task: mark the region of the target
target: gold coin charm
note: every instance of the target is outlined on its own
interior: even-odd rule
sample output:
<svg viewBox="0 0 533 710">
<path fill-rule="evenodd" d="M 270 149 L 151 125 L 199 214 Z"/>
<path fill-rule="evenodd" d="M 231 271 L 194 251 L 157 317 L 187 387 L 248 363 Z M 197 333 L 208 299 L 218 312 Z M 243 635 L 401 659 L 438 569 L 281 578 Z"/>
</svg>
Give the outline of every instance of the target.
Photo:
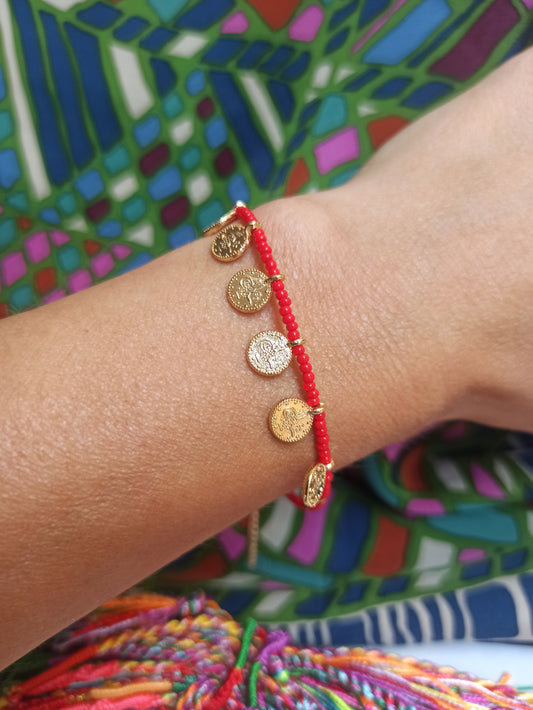
<svg viewBox="0 0 533 710">
<path fill-rule="evenodd" d="M 220 261 L 227 262 L 235 260 L 241 256 L 248 247 L 250 243 L 250 231 L 243 225 L 233 223 L 224 227 L 215 237 L 212 244 L 212 253 L 215 258 Z"/>
<path fill-rule="evenodd" d="M 263 331 L 253 337 L 248 346 L 246 355 L 249 365 L 257 372 L 264 375 L 271 376 L 279 374 L 285 370 L 289 365 L 292 355 L 292 350 L 286 337 L 281 333 L 277 331 Z"/>
<path fill-rule="evenodd" d="M 256 269 L 249 269 L 240 270 L 230 279 L 227 289 L 227 294 L 230 304 L 237 310 L 243 313 L 254 313 L 260 310 L 268 301 L 271 295 L 271 286 L 266 274 Z"/>
<path fill-rule="evenodd" d="M 323 464 L 319 463 L 312 468 L 307 475 L 302 487 L 302 499 L 306 507 L 313 508 L 317 506 L 321 499 L 325 486 L 327 474 L 327 467 Z"/>
<path fill-rule="evenodd" d="M 287 442 L 295 442 L 301 440 L 308 434 L 312 427 L 313 423 L 313 416 L 312 411 L 305 401 L 297 398 L 288 398 L 281 401 L 273 407 L 269 415 L 269 424 L 272 434 L 282 441 Z"/>
</svg>

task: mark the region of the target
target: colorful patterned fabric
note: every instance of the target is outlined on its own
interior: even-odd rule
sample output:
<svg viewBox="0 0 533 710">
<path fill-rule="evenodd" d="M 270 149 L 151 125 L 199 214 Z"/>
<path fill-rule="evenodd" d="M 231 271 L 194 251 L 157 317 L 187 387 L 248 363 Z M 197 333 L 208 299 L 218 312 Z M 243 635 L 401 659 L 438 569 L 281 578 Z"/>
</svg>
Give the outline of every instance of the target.
<svg viewBox="0 0 533 710">
<path fill-rule="evenodd" d="M 530 42 L 533 30 L 533 0 L 0 0 L 0 281 L 0 317 L 58 299 L 139 266 L 191 240 L 239 199 L 255 204 L 280 196 L 336 186 L 351 178 L 377 147 L 418 116 L 467 88 Z M 143 582 L 147 589 L 177 592 L 202 585 L 239 619 L 246 613 L 271 626 L 283 625 L 302 643 L 371 643 L 454 638 L 496 638 L 532 640 L 533 570 L 532 555 L 533 437 L 458 422 L 373 455 L 338 480 L 330 503 L 321 511 L 303 513 L 281 498 L 262 512 L 258 569 L 247 570 L 244 557 L 245 530 L 237 524 Z"/>
</svg>

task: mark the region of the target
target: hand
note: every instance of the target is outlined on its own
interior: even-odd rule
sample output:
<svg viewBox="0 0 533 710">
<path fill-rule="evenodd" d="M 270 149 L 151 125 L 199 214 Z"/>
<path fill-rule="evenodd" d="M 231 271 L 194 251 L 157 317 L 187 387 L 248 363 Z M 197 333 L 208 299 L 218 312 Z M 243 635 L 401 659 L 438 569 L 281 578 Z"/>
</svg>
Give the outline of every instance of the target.
<svg viewBox="0 0 533 710">
<path fill-rule="evenodd" d="M 533 87 L 531 80 L 533 53 L 531 49 L 512 59 L 475 87 L 414 123 L 384 146 L 348 185 L 330 193 L 340 231 L 351 236 L 355 261 L 349 276 L 359 295 L 351 301 L 354 311 L 352 326 L 360 330 L 362 316 L 377 321 L 374 336 L 387 342 L 394 352 L 395 376 L 407 388 L 426 388 L 428 392 L 412 403 L 430 415 L 425 400 L 438 391 L 441 411 L 446 418 L 466 418 L 493 426 L 533 431 L 533 137 Z M 399 403 L 393 396 L 391 407 Z"/>
</svg>

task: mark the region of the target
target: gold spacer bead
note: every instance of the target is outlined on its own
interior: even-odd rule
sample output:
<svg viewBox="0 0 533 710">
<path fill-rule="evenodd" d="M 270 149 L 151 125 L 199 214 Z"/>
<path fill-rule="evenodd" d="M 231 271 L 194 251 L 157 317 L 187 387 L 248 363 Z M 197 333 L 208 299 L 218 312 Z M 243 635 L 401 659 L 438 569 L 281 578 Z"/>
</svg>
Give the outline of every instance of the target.
<svg viewBox="0 0 533 710">
<path fill-rule="evenodd" d="M 299 338 L 293 341 L 289 341 L 289 346 L 292 348 L 297 346 L 302 345 L 305 343 L 305 339 L 301 338 Z"/>
<path fill-rule="evenodd" d="M 283 281 L 285 277 L 284 276 L 283 274 L 274 274 L 274 275 L 267 277 L 267 281 L 268 281 L 271 283 L 279 280 Z"/>
<path fill-rule="evenodd" d="M 320 402 L 318 407 L 315 408 L 310 410 L 311 414 L 314 416 L 321 414 L 325 412 L 325 405 L 321 402 Z"/>
<path fill-rule="evenodd" d="M 333 468 L 335 464 L 333 460 L 333 458 L 328 464 L 324 464 L 326 470 L 331 471 Z"/>
<path fill-rule="evenodd" d="M 255 220 L 251 222 L 250 222 L 245 225 L 245 227 L 249 234 L 252 235 L 253 231 L 257 229 L 262 229 L 262 225 L 258 222 Z"/>
</svg>

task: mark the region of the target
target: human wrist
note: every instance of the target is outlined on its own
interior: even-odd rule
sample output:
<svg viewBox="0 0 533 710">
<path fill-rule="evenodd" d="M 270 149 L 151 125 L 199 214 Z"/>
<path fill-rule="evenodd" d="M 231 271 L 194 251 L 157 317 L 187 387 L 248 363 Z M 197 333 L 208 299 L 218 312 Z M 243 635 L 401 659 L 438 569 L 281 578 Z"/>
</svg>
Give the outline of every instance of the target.
<svg viewBox="0 0 533 710">
<path fill-rule="evenodd" d="M 441 347 L 444 314 L 438 311 L 438 299 L 430 299 L 424 294 L 429 286 L 409 264 L 417 255 L 394 252 L 397 237 L 393 234 L 398 225 L 386 224 L 373 186 L 362 182 L 349 185 L 349 193 L 338 190 L 268 204 L 257 210 L 258 217 L 272 237 L 271 242 L 281 268 L 288 274 L 295 311 L 307 341 L 318 383 L 328 409 L 332 454 L 338 465 L 344 465 L 386 444 L 410 435 L 440 420 L 452 417 L 461 386 L 451 364 L 451 344 Z"/>
</svg>

